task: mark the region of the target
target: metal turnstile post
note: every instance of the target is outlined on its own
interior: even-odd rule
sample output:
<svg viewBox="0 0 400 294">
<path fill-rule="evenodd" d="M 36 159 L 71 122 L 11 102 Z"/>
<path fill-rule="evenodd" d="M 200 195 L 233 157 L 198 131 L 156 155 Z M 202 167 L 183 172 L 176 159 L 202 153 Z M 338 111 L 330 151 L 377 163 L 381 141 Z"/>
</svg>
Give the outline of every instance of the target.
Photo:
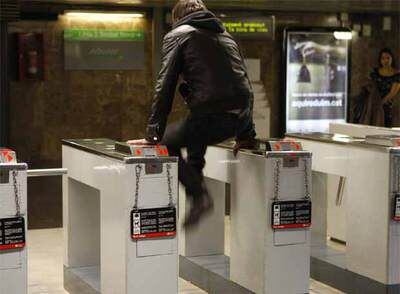
<svg viewBox="0 0 400 294">
<path fill-rule="evenodd" d="M 27 248 L 26 244 L 27 222 L 27 165 L 24 163 L 17 163 L 15 159 L 14 161 L 0 163 L 0 293 L 9 294 L 27 294 Z"/>
</svg>

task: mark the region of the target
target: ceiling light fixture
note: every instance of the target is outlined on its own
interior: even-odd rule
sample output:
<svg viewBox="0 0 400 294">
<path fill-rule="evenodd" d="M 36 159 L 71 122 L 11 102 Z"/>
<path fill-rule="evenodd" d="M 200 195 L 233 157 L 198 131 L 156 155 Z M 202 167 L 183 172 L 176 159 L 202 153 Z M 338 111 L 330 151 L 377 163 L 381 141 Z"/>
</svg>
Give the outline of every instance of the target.
<svg viewBox="0 0 400 294">
<path fill-rule="evenodd" d="M 139 13 L 128 13 L 118 12 L 114 13 L 104 12 L 88 12 L 74 11 L 72 12 L 67 12 L 64 14 L 68 17 L 74 17 L 87 19 L 96 20 L 119 20 L 131 18 L 143 18 L 145 14 Z"/>
<path fill-rule="evenodd" d="M 334 37 L 338 40 L 351 40 L 352 38 L 352 32 L 350 31 L 334 31 Z"/>
</svg>

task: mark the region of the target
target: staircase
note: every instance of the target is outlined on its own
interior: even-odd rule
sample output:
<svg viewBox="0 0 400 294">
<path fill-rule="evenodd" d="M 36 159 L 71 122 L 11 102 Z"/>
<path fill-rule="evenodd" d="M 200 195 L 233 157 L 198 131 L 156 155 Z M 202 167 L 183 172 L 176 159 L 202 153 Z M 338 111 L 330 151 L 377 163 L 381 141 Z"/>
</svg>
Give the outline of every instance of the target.
<svg viewBox="0 0 400 294">
<path fill-rule="evenodd" d="M 254 94 L 254 101 L 253 118 L 255 125 L 258 138 L 270 138 L 270 104 L 267 98 L 266 92 L 262 81 L 260 77 L 260 59 L 244 59 L 248 70 L 248 74 L 250 79 Z"/>
</svg>

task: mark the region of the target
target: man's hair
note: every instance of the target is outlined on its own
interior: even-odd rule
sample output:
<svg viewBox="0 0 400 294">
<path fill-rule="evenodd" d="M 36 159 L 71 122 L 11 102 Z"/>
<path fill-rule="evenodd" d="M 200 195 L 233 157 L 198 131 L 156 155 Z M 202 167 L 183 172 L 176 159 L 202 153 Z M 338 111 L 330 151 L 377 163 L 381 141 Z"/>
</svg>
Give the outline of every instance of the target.
<svg viewBox="0 0 400 294">
<path fill-rule="evenodd" d="M 200 11 L 206 11 L 207 9 L 202 0 L 178 0 L 178 1 L 175 5 L 172 11 L 172 17 L 173 23 L 175 23 L 184 17 L 192 13 Z"/>
</svg>

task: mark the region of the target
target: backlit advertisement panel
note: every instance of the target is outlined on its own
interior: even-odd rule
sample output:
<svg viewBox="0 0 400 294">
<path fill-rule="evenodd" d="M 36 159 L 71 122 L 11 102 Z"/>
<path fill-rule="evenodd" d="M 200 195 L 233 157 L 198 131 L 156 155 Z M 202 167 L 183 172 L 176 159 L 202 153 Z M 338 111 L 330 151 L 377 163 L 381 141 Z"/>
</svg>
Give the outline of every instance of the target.
<svg viewBox="0 0 400 294">
<path fill-rule="evenodd" d="M 285 34 L 286 58 L 286 133 L 309 132 L 328 132 L 330 122 L 346 122 L 348 97 L 348 58 L 350 31 L 346 31 L 286 30 Z"/>
</svg>

